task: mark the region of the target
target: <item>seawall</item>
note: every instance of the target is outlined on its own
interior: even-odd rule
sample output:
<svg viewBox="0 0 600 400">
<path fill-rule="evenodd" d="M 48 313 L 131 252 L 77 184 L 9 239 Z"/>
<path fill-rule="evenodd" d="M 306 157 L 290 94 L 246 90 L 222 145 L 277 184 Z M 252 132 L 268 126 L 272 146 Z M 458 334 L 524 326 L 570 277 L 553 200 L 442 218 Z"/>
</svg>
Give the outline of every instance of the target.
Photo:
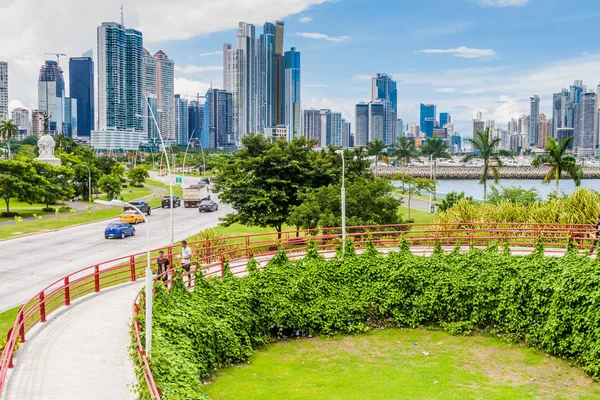
<svg viewBox="0 0 600 400">
<path fill-rule="evenodd" d="M 437 165 L 437 180 L 461 180 L 481 179 L 482 167 L 443 166 Z M 501 179 L 525 179 L 540 180 L 544 178 L 550 169 L 549 167 L 504 167 L 500 169 L 500 175 Z M 389 177 L 399 173 L 404 173 L 419 178 L 430 178 L 431 170 L 430 166 L 379 166 L 377 170 L 377 176 L 385 177 Z M 583 179 L 600 179 L 600 168 L 583 167 Z M 562 178 L 569 179 L 568 175 L 563 174 Z M 491 171 L 489 177 L 493 178 Z"/>
</svg>

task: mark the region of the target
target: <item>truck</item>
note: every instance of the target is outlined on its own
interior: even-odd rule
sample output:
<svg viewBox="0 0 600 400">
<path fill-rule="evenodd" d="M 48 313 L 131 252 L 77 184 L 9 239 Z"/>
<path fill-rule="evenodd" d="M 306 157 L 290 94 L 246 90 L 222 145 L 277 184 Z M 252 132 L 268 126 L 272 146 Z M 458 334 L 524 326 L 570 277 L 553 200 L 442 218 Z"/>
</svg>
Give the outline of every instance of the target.
<svg viewBox="0 0 600 400">
<path fill-rule="evenodd" d="M 206 190 L 207 186 L 202 184 L 192 185 L 187 188 L 183 188 L 183 200 L 185 208 L 196 207 L 200 204 L 201 201 L 209 197 L 208 191 Z"/>
</svg>

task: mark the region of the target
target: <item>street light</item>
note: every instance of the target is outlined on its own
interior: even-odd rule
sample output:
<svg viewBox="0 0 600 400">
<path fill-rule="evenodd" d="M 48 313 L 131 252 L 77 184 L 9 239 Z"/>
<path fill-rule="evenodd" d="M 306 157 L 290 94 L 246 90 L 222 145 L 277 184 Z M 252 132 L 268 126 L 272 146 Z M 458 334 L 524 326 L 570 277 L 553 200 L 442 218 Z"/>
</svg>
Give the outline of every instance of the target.
<svg viewBox="0 0 600 400">
<path fill-rule="evenodd" d="M 91 190 L 91 171 L 88 165 L 84 163 L 81 165 L 84 165 L 88 170 L 88 184 L 89 196 L 88 201 L 90 202 L 92 201 Z"/>
<path fill-rule="evenodd" d="M 346 209 L 345 186 L 345 159 L 343 150 L 338 150 L 335 152 L 341 155 L 342 163 L 342 176 L 341 195 L 342 229 L 342 241 L 343 239 L 342 248 L 342 255 L 346 254 L 345 253 L 346 231 Z"/>
<path fill-rule="evenodd" d="M 146 103 L 151 115 L 149 116 L 138 115 L 140 114 L 135 115 L 136 118 L 152 118 L 156 127 L 158 132 L 158 136 L 161 142 L 166 161 L 167 167 L 167 173 L 169 176 L 169 184 L 170 206 L 170 217 L 171 233 L 171 237 L 170 244 L 173 245 L 174 241 L 174 230 L 173 207 L 173 195 L 172 178 L 168 155 L 166 151 L 166 147 L 163 140 L 161 131 L 149 102 L 147 96 L 145 96 Z"/>
<path fill-rule="evenodd" d="M 95 203 L 108 206 L 117 207 L 131 207 L 141 214 L 146 225 L 146 249 L 147 263 L 145 283 L 146 285 L 146 342 L 146 353 L 150 354 L 152 342 L 152 310 L 153 306 L 152 302 L 153 300 L 152 296 L 153 286 L 153 274 L 151 268 L 150 245 L 149 239 L 150 237 L 149 232 L 150 230 L 146 216 L 135 206 L 123 201 L 114 199 L 110 201 L 108 201 L 97 199 Z"/>
</svg>

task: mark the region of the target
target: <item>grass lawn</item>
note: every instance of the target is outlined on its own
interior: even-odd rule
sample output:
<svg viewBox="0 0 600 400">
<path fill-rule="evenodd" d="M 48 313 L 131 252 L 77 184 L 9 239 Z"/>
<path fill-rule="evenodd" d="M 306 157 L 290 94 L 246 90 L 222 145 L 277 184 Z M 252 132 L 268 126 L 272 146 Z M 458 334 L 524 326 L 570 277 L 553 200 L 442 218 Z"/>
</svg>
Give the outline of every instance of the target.
<svg viewBox="0 0 600 400">
<path fill-rule="evenodd" d="M 600 397 L 600 386 L 578 368 L 570 367 L 565 361 L 548 356 L 543 352 L 504 342 L 494 337 L 476 336 L 472 337 L 452 336 L 442 331 L 389 329 L 374 331 L 363 335 L 335 337 L 319 337 L 275 343 L 256 352 L 251 363 L 228 367 L 217 374 L 213 382 L 205 386 L 212 400 L 243 399 L 247 400 L 288 399 L 358 400 L 369 399 L 541 399 L 592 399 Z"/>
<path fill-rule="evenodd" d="M 17 314 L 21 306 L 16 307 L 8 310 L 0 314 L 0 340 L 5 340 L 9 330 L 13 327 Z"/>
<path fill-rule="evenodd" d="M 425 211 L 418 210 L 413 208 L 412 207 L 410 211 L 411 217 L 415 223 L 419 223 L 423 224 L 428 223 L 432 223 L 434 219 L 434 214 L 431 214 Z M 408 208 L 401 206 L 399 209 L 399 213 L 404 220 L 408 220 Z"/>
</svg>

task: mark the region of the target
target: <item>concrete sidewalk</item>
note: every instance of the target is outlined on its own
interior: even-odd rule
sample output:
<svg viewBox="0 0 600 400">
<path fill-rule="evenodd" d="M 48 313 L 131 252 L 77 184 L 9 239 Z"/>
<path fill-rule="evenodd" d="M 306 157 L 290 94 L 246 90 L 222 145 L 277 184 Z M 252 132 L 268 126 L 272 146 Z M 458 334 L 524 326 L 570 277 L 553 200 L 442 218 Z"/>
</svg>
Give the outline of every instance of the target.
<svg viewBox="0 0 600 400">
<path fill-rule="evenodd" d="M 27 341 L 18 351 L 14 369 L 10 371 L 1 400 L 125 400 L 137 398 L 130 390 L 137 383 L 128 349 L 131 343 L 130 328 L 133 301 L 144 283 L 137 282 L 115 287 L 79 300 L 51 315 L 46 323 L 39 323 L 27 337 Z"/>
</svg>

